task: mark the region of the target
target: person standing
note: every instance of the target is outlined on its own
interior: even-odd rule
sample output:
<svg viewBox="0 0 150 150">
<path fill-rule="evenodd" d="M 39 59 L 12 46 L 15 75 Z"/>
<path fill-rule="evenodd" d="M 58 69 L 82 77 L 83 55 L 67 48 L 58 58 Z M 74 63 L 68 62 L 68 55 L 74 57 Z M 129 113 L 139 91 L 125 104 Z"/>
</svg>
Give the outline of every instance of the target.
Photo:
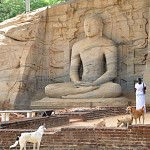
<svg viewBox="0 0 150 150">
<path fill-rule="evenodd" d="M 146 87 L 146 85 L 143 81 L 142 83 L 142 78 L 138 78 L 137 81 L 138 79 L 138 83 L 135 84 L 136 99 L 136 110 L 141 109 L 144 105 L 145 111 L 146 113 L 145 99 Z"/>
</svg>

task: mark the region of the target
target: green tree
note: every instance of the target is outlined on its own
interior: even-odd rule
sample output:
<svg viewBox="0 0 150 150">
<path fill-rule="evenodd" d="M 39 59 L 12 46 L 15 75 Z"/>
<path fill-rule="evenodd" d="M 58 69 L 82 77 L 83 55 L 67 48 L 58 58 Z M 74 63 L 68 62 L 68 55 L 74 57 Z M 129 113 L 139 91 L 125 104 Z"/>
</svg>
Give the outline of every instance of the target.
<svg viewBox="0 0 150 150">
<path fill-rule="evenodd" d="M 16 16 L 17 15 L 22 13 L 25 12 L 25 0 L 0 0 L 0 22 L 1 22 L 5 20 Z M 30 0 L 30 7 L 31 11 L 32 11 L 36 9 L 50 5 L 52 6 L 52 5 L 63 2 L 64 1 L 66 0 Z"/>
<path fill-rule="evenodd" d="M 65 1 L 67 0 L 47 0 L 50 6 L 52 6 L 52 5 L 60 3 Z"/>
<path fill-rule="evenodd" d="M 39 8 L 44 7 L 49 5 L 49 3 L 45 0 L 30 0 L 30 10 L 32 11 Z"/>
<path fill-rule="evenodd" d="M 0 17 L 0 21 L 3 21 L 9 18 L 11 18 L 17 15 L 18 14 L 20 14 L 24 12 L 25 8 L 25 4 L 24 0 L 2 0 L 4 1 L 0 0 L 2 1 L 0 4 L 0 15 L 1 13 Z"/>
</svg>

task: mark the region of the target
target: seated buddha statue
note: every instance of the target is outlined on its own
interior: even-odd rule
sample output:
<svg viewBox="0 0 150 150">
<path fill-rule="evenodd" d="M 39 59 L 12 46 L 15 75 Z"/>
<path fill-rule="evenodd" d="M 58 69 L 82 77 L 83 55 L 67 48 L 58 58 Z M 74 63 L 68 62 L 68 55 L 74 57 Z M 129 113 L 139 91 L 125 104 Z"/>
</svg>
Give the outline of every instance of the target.
<svg viewBox="0 0 150 150">
<path fill-rule="evenodd" d="M 93 14 L 84 19 L 84 29 L 86 37 L 80 41 L 76 42 L 73 46 L 72 48 L 72 52 L 70 68 L 70 76 L 71 82 L 50 84 L 45 87 L 45 91 L 46 95 L 52 98 L 59 98 L 71 99 L 106 98 L 112 98 L 119 97 L 121 94 L 121 86 L 118 84 L 113 82 L 114 80 L 117 76 L 117 48 L 114 42 L 111 40 L 103 36 L 102 32 L 103 26 L 102 20 L 97 14 Z M 82 63 L 83 72 L 81 78 L 79 74 L 79 69 L 81 65 Z"/>
</svg>

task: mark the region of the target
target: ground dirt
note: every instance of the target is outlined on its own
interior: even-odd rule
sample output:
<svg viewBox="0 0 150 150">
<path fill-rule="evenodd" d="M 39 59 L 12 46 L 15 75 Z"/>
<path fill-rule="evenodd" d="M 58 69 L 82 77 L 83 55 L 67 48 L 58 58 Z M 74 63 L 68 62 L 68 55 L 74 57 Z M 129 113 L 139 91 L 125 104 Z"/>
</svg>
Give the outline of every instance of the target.
<svg viewBox="0 0 150 150">
<path fill-rule="evenodd" d="M 74 120 L 70 120 L 70 123 L 69 124 L 57 127 L 54 127 L 49 130 L 61 130 L 61 128 L 68 127 L 79 127 L 83 126 L 88 127 L 95 127 L 98 122 L 99 124 L 100 119 L 91 120 L 85 121 L 83 121 L 75 119 Z M 117 119 L 121 119 L 121 118 L 126 116 L 130 117 L 130 114 L 124 114 L 126 115 L 122 115 L 107 117 L 105 118 L 106 126 L 107 127 L 117 127 Z M 145 116 L 145 124 L 150 124 L 150 113 L 146 113 Z M 133 121 L 133 125 L 135 125 L 135 121 Z M 141 118 L 141 124 L 142 122 L 142 116 Z M 138 125 L 139 123 L 137 119 Z"/>
</svg>

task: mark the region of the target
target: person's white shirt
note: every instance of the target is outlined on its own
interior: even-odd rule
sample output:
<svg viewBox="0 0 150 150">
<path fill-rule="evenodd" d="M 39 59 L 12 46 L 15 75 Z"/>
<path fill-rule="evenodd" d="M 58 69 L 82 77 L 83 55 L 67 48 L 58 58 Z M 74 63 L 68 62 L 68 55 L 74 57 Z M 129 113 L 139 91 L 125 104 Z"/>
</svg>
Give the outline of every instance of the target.
<svg viewBox="0 0 150 150">
<path fill-rule="evenodd" d="M 141 84 L 137 83 L 135 85 L 136 91 L 136 95 L 139 94 L 144 94 L 143 88 L 146 87 L 145 83 L 142 82 Z"/>
</svg>

